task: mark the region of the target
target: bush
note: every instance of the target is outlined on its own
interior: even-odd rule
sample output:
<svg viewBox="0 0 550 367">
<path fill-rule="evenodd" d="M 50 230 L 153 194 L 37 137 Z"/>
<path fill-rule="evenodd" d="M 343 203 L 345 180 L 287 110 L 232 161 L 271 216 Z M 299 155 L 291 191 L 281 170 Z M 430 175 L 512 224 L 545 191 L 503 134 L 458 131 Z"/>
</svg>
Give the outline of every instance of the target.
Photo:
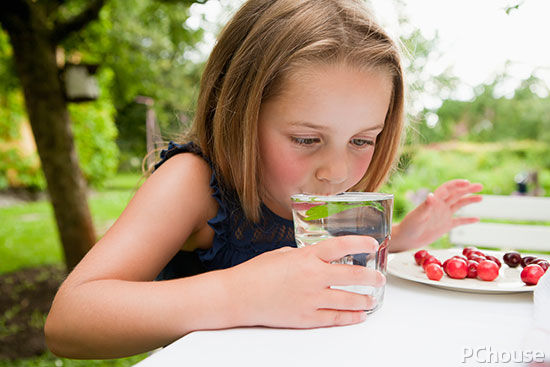
<svg viewBox="0 0 550 367">
<path fill-rule="evenodd" d="M 109 96 L 104 93 L 107 89 L 102 86 L 109 83 L 110 75 L 105 72 L 100 74 L 100 83 L 103 95 L 96 101 L 78 104 L 69 104 L 69 110 L 73 124 L 72 127 L 81 169 L 87 181 L 94 186 L 100 186 L 105 179 L 112 176 L 116 172 L 118 164 L 118 150 L 115 140 L 118 133 L 113 120 L 114 109 Z M 40 161 L 36 152 L 29 154 L 21 149 L 21 133 L 23 125 L 27 119 L 24 107 L 24 103 L 20 90 L 14 90 L 8 95 L 0 97 L 0 163 L 0 189 L 6 189 L 10 187 L 20 187 L 34 190 L 38 189 L 43 190 L 46 184 L 40 165 Z"/>
<path fill-rule="evenodd" d="M 395 194 L 394 215 L 396 223 L 419 203 L 423 193 L 433 191 L 440 185 L 449 180 L 460 178 L 482 183 L 484 187 L 482 193 L 486 194 L 511 195 L 516 189 L 515 177 L 518 173 L 535 171 L 539 173 L 539 183 L 546 194 L 550 195 L 550 147 L 541 142 L 526 141 L 502 143 L 449 143 L 421 146 L 407 147 L 403 154 L 407 156 L 406 160 L 410 162 L 393 174 L 381 191 Z M 411 161 L 411 152 L 415 152 Z"/>
<path fill-rule="evenodd" d="M 117 131 L 113 117 L 115 111 L 109 97 L 103 94 L 97 101 L 80 104 L 70 104 L 69 109 L 72 121 L 76 147 L 81 168 L 86 179 L 91 185 L 97 186 L 101 186 L 105 179 L 111 177 L 116 173 L 118 166 L 119 151 L 116 143 Z M 107 72 L 100 76 L 100 84 L 105 84 L 108 77 Z M 106 92 L 107 88 L 102 88 L 102 93 Z"/>
</svg>

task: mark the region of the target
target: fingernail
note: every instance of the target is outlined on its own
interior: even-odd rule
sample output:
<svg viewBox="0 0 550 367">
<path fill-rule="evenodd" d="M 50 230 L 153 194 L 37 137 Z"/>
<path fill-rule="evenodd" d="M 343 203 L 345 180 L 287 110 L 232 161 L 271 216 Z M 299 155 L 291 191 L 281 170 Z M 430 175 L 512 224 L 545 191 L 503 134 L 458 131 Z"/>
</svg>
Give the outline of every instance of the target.
<svg viewBox="0 0 550 367">
<path fill-rule="evenodd" d="M 366 320 L 367 316 L 367 312 L 365 311 L 363 312 L 361 312 L 360 319 L 360 321 L 362 321 Z"/>
</svg>

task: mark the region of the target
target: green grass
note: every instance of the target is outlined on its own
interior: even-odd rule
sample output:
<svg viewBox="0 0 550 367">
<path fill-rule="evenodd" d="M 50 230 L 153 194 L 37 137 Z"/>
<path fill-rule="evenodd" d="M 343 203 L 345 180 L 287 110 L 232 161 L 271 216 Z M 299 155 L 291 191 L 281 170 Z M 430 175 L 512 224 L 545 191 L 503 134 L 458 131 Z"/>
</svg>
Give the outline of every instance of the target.
<svg viewBox="0 0 550 367">
<path fill-rule="evenodd" d="M 48 352 L 39 357 L 11 360 L 0 360 L 0 367 L 128 367 L 133 365 L 146 358 L 149 354 L 141 354 L 126 358 L 103 360 L 79 360 L 55 357 L 52 353 Z"/>
<path fill-rule="evenodd" d="M 26 359 L 10 360 L 0 360 L 0 367 L 128 367 L 133 365 L 146 358 L 149 354 L 142 354 L 126 358 L 107 360 L 74 360 L 57 357 L 48 352 L 39 357 Z"/>
<path fill-rule="evenodd" d="M 63 263 L 63 255 L 59 240 L 52 207 L 48 201 L 25 203 L 0 208 L 0 260 L 0 274 L 13 271 L 22 268 L 48 264 Z M 105 183 L 102 188 L 96 190 L 89 197 L 89 204 L 97 234 L 102 235 L 121 213 L 134 193 L 140 182 L 141 175 L 125 173 L 117 175 Z M 47 352 L 41 356 L 35 358 L 12 360 L 0 360 L 0 367 L 48 367 L 52 366 L 79 367 L 89 366 L 116 367 L 124 367 L 131 366 L 145 358 L 148 354 L 143 354 L 127 358 L 108 360 L 74 360 L 57 357 Z"/>
<path fill-rule="evenodd" d="M 52 207 L 48 200 L 40 202 L 26 203 L 0 208 L 0 258 L 4 260 L 0 262 L 0 274 L 26 267 L 63 262 L 63 256 Z M 121 213 L 134 193 L 141 176 L 137 174 L 119 174 L 112 179 L 107 181 L 102 188 L 92 193 L 89 197 L 89 204 L 96 230 L 99 236 L 104 233 Z"/>
</svg>

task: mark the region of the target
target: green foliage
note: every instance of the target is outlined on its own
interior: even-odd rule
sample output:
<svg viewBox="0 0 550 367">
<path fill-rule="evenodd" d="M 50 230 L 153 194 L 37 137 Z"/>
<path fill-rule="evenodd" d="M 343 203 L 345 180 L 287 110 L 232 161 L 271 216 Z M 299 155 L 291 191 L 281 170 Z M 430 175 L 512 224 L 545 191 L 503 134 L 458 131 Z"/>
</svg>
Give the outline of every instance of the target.
<svg viewBox="0 0 550 367">
<path fill-rule="evenodd" d="M 113 120 L 114 108 L 108 93 L 108 87 L 111 77 L 109 70 L 104 70 L 98 76 L 102 94 L 98 101 L 75 104 L 69 104 L 69 110 L 73 123 L 72 127 L 81 169 L 85 177 L 90 184 L 97 186 L 116 172 L 118 165 L 118 148 L 115 142 L 117 131 Z M 46 186 L 45 180 L 39 164 L 39 159 L 36 152 L 29 156 L 20 151 L 16 142 L 19 138 L 21 125 L 26 119 L 23 99 L 19 90 L 14 90 L 0 97 L 0 147 L 0 189 L 5 189 L 9 187 L 25 187 L 32 190 L 43 190 Z"/>
<path fill-rule="evenodd" d="M 365 207 L 371 207 L 381 212 L 385 212 L 383 206 L 378 202 L 374 201 L 374 202 L 365 201 L 363 202 L 330 202 L 324 203 L 320 205 L 316 205 L 307 210 L 305 214 L 304 221 L 311 221 L 321 219 L 348 210 L 356 208 Z"/>
<path fill-rule="evenodd" d="M 19 83 L 15 71 L 13 60 L 13 54 L 11 46 L 9 42 L 9 38 L 7 34 L 4 30 L 0 28 L 0 97 L 19 88 Z"/>
<path fill-rule="evenodd" d="M 421 147 L 407 147 L 404 154 L 412 156 L 410 164 L 404 169 L 394 173 L 387 184 L 382 187 L 380 191 L 394 194 L 394 217 L 397 222 L 418 204 L 413 196 L 423 190 L 433 191 L 440 185 L 446 181 L 459 178 L 467 179 L 473 182 L 481 182 L 484 186 L 482 193 L 500 195 L 509 195 L 516 190 L 514 178 L 518 173 L 523 172 L 537 171 L 539 175 L 539 181 L 546 195 L 550 194 L 550 146 L 544 143 L 532 141 L 521 141 L 516 142 L 481 144 L 473 143 L 451 143 Z"/>
<path fill-rule="evenodd" d="M 425 143 L 458 139 L 463 141 L 482 142 L 491 142 L 528 139 L 550 143 L 550 101 L 549 90 L 542 81 L 534 76 L 525 79 L 514 92 L 513 96 L 507 97 L 497 97 L 498 87 L 508 79 L 504 74 L 490 84 L 477 86 L 475 90 L 477 96 L 471 101 L 445 100 L 440 108 L 436 111 L 439 121 L 433 128 L 424 123 L 419 128 L 420 141 Z M 425 110 L 426 114 L 432 113 Z"/>
<path fill-rule="evenodd" d="M 19 125 L 25 114 L 23 98 L 22 94 L 19 90 L 19 84 L 15 72 L 12 57 L 12 50 L 6 32 L 0 29 L 0 142 L 7 140 L 12 140 L 19 137 Z"/>
<path fill-rule="evenodd" d="M 24 156 L 17 148 L 10 148 L 6 150 L 0 150 L 0 189 L 6 189 L 9 187 L 15 187 L 19 188 L 24 187 L 32 191 L 43 190 L 46 186 L 45 179 L 38 163 L 36 155 L 28 156 Z"/>
<path fill-rule="evenodd" d="M 69 38 L 63 45 L 69 55 L 75 52 L 81 53 L 84 60 L 101 63 L 101 68 L 112 70 L 114 78 L 110 89 L 113 103 L 117 111 L 115 119 L 119 134 L 119 143 L 123 167 L 132 167 L 129 161 L 140 162 L 146 153 L 145 140 L 145 108 L 135 103 L 136 96 L 147 96 L 155 101 L 154 107 L 161 130 L 169 134 L 180 131 L 184 123 L 190 119 L 197 95 L 200 79 L 201 63 L 197 63 L 194 56 L 197 52 L 194 46 L 202 39 L 203 29 L 191 29 L 186 22 L 189 16 L 189 5 L 197 1 L 179 2 L 175 1 L 139 0 L 112 0 L 104 7 L 97 22 L 92 23 L 86 30 Z"/>
<path fill-rule="evenodd" d="M 106 86 L 109 84 L 111 76 L 109 70 L 104 70 L 99 76 L 99 84 L 105 87 L 102 88 L 103 93 L 99 99 L 93 102 L 74 104 L 69 104 L 69 109 L 73 123 L 73 128 L 76 146 L 81 168 L 85 177 L 89 183 L 95 186 L 101 185 L 104 180 L 114 174 L 118 167 L 118 148 L 115 141 L 117 134 L 117 130 L 114 122 L 113 117 L 115 111 L 108 94 Z"/>
<path fill-rule="evenodd" d="M 183 123 L 190 119 L 197 93 L 202 65 L 190 60 L 196 51 L 195 46 L 202 38 L 202 29 L 192 29 L 186 24 L 191 4 L 204 1 L 112 0 L 105 3 L 98 20 L 91 23 L 82 31 L 72 35 L 62 43 L 68 59 L 76 56 L 84 62 L 99 64 L 101 98 L 97 101 L 70 105 L 75 142 L 83 173 L 91 184 L 97 186 L 117 169 L 119 158 L 123 157 L 123 165 L 132 160 L 139 163 L 145 154 L 145 110 L 134 102 L 135 96 L 142 95 L 155 99 L 154 106 L 162 131 L 169 133 L 180 131 Z M 0 31 L 0 159 L 0 190 L 8 185 L 7 169 L 17 170 L 17 181 L 23 185 L 35 188 L 44 188 L 44 181 L 41 173 L 35 170 L 16 151 L 7 151 L 6 142 L 19 139 L 20 124 L 27 119 L 13 62 L 13 56 L 8 37 L 4 31 Z M 80 12 L 89 2 L 82 0 L 73 0 L 60 3 L 58 14 L 51 14 L 51 19 L 67 20 Z M 124 151 L 120 154 L 116 145 L 117 129 L 121 131 L 120 148 Z"/>
</svg>

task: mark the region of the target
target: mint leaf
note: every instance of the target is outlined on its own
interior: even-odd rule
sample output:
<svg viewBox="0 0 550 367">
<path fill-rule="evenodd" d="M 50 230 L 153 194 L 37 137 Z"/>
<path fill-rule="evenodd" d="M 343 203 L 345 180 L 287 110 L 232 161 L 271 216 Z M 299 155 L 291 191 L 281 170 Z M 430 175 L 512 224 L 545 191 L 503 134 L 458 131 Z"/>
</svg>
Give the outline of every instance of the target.
<svg viewBox="0 0 550 367">
<path fill-rule="evenodd" d="M 372 207 L 381 212 L 385 211 L 383 207 L 379 202 L 373 201 L 367 201 L 365 202 L 358 202 L 351 205 L 347 203 L 332 202 L 328 202 L 325 204 L 315 206 L 311 208 L 306 211 L 304 220 L 309 221 L 325 218 L 343 211 L 355 208 L 362 207 Z"/>
</svg>

